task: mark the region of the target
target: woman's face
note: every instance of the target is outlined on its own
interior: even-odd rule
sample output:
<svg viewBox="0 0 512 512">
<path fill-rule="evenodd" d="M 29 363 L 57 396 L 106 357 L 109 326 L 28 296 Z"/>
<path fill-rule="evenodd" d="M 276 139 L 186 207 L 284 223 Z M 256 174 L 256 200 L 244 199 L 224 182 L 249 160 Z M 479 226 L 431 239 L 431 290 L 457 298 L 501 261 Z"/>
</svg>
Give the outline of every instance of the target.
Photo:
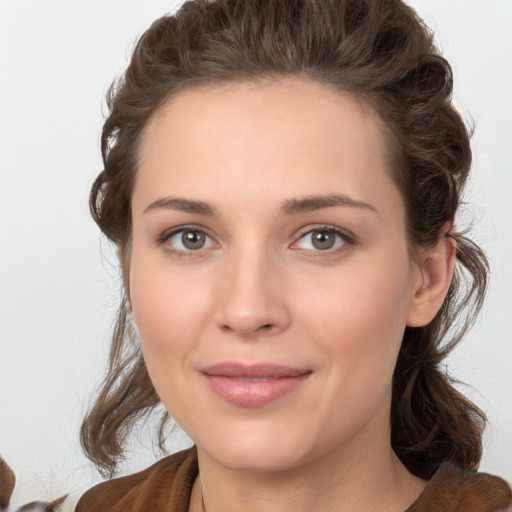
<svg viewBox="0 0 512 512">
<path fill-rule="evenodd" d="M 182 92 L 156 113 L 146 128 L 141 142 L 139 167 L 133 194 L 133 245 L 129 277 L 131 302 L 149 374 L 164 405 L 197 445 L 200 453 L 229 468 L 273 471 L 302 465 L 326 454 L 346 454 L 362 447 L 389 445 L 389 421 L 392 374 L 416 292 L 422 282 L 421 272 L 408 255 L 403 201 L 390 176 L 389 161 L 382 124 L 376 114 L 349 95 L 332 92 L 321 84 L 289 78 L 278 81 L 202 88 Z"/>
</svg>

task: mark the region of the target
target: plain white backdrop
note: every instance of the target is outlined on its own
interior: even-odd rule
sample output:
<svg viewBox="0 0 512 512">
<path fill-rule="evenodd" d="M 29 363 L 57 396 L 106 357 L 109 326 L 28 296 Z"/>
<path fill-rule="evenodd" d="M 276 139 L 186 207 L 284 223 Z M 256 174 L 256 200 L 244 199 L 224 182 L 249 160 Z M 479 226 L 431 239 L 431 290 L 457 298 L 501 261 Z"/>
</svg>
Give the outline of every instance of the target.
<svg viewBox="0 0 512 512">
<path fill-rule="evenodd" d="M 105 110 L 104 97 L 111 80 L 122 72 L 137 38 L 154 19 L 176 8 L 180 1 L 165 0 L 0 0 L 0 452 L 18 474 L 18 485 L 12 505 L 69 492 L 78 494 L 100 478 L 80 452 L 78 433 L 81 417 L 104 370 L 111 329 L 119 295 L 119 282 L 114 253 L 89 217 L 87 201 L 90 185 L 101 168 L 99 137 Z M 466 341 L 449 359 L 448 367 L 455 377 L 471 385 L 463 391 L 488 413 L 489 423 L 485 438 L 485 454 L 480 469 L 512 479 L 512 338 L 510 325 L 512 312 L 512 114 L 512 0 L 469 2 L 462 0 L 410 0 L 436 34 L 436 39 L 455 71 L 455 102 L 466 120 L 475 122 L 473 179 L 467 195 L 472 207 L 460 222 L 475 218 L 475 239 L 485 247 L 492 264 L 491 289 L 482 316 Z M 151 463 L 155 457 L 142 429 L 142 443 L 134 442 L 123 472 L 131 472 Z M 169 442 L 172 451 L 190 442 L 179 432 Z"/>
</svg>

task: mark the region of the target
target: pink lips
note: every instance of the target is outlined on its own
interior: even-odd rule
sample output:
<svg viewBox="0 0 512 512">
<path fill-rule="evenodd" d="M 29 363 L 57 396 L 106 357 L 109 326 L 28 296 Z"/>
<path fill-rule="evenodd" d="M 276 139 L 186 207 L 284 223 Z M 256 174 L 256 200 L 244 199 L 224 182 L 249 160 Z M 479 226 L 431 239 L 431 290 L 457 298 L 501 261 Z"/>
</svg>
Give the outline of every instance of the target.
<svg viewBox="0 0 512 512">
<path fill-rule="evenodd" d="M 258 407 L 274 401 L 283 396 L 293 391 L 309 378 L 312 372 L 311 370 L 300 369 L 271 364 L 245 365 L 233 362 L 228 362 L 204 368 L 201 372 L 205 377 L 211 389 L 219 396 L 228 402 L 243 407 Z"/>
</svg>

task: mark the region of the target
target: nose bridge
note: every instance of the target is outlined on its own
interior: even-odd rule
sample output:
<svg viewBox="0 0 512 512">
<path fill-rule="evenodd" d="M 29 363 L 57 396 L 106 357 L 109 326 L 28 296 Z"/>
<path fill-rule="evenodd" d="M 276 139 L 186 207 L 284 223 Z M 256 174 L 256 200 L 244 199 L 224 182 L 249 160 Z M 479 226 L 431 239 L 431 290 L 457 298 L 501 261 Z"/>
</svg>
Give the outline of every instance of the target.
<svg viewBox="0 0 512 512">
<path fill-rule="evenodd" d="M 263 331 L 275 333 L 286 327 L 289 321 L 289 317 L 283 294 L 277 281 L 280 271 L 280 261 L 265 244 L 252 242 L 232 247 L 230 253 L 226 258 L 221 287 L 221 297 L 219 297 L 218 322 L 221 328 L 233 331 L 245 337 L 254 335 Z"/>
</svg>

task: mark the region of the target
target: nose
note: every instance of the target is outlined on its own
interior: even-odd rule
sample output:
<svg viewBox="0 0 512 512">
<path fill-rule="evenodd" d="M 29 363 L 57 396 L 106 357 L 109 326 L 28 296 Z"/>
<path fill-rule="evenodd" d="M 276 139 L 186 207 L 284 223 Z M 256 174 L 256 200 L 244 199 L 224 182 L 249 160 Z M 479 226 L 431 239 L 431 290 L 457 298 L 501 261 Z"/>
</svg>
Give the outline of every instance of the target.
<svg viewBox="0 0 512 512">
<path fill-rule="evenodd" d="M 243 338 L 253 338 L 263 335 L 274 335 L 285 330 L 289 326 L 291 317 L 286 298 L 286 294 L 283 284 L 283 273 L 282 264 L 264 251 L 253 251 L 247 250 L 234 252 L 225 264 L 218 289 L 216 321 L 218 326 L 225 331 L 234 333 Z"/>
</svg>

